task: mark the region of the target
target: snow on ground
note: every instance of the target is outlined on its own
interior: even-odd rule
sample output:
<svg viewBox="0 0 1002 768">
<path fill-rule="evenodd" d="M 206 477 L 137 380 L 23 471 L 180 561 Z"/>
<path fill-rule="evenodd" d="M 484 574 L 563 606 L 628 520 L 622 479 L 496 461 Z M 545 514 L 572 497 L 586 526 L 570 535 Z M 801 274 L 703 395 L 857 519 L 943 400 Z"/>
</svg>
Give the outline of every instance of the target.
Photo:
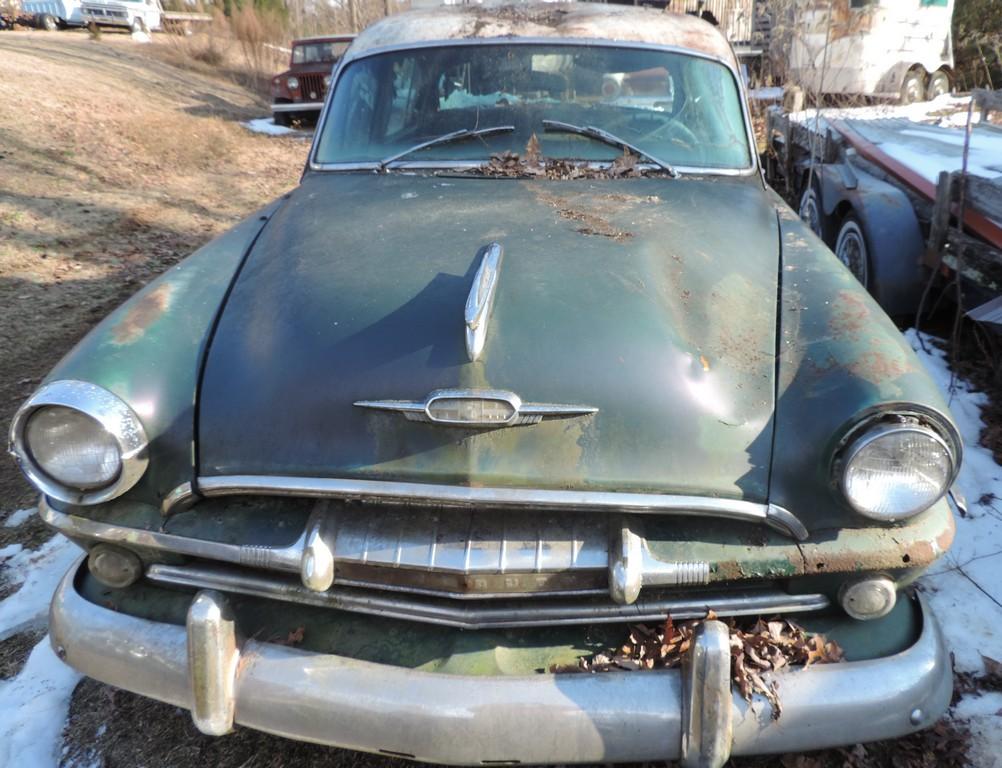
<svg viewBox="0 0 1002 768">
<path fill-rule="evenodd" d="M 29 508 L 18 510 L 10 514 L 4 523 L 4 527 L 10 528 L 14 528 L 18 527 L 28 520 L 36 511 L 34 508 Z"/>
<path fill-rule="evenodd" d="M 273 118 L 260 118 L 241 123 L 244 127 L 253 132 L 274 136 L 282 136 L 296 133 L 298 132 L 289 127 L 276 125 Z"/>
<path fill-rule="evenodd" d="M 957 483 L 968 503 L 968 515 L 958 519 L 956 538 L 949 552 L 920 581 L 939 620 L 958 671 L 980 674 L 985 671 L 982 655 L 1002 661 L 1002 468 L 995 462 L 991 452 L 979 444 L 982 422 L 979 407 L 987 400 L 983 394 L 974 392 L 962 380 L 953 380 L 943 351 L 933 346 L 929 337 L 920 337 L 913 329 L 905 334 L 927 370 L 946 395 L 964 442 L 963 464 Z M 979 768 L 1002 768 L 1002 694 L 984 694 L 965 694 L 953 713 L 954 720 L 967 720 L 972 734 L 971 763 Z"/>
<path fill-rule="evenodd" d="M 57 765 L 61 746 L 61 733 L 66 720 L 71 696 L 80 676 L 57 658 L 46 635 L 32 651 L 23 669 L 12 680 L 0 681 L 0 766 L 20 765 L 41 768 Z M 59 580 L 81 553 L 79 548 L 63 536 L 55 536 L 33 552 L 15 544 L 0 549 L 0 582 L 20 588 L 0 603 L 0 641 L 25 630 L 45 626 L 49 602 Z"/>
</svg>

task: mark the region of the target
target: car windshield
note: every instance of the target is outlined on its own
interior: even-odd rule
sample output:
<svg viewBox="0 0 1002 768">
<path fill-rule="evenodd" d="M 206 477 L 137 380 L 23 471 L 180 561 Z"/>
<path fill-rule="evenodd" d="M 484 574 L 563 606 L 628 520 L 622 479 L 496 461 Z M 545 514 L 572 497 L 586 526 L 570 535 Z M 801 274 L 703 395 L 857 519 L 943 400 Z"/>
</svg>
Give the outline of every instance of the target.
<svg viewBox="0 0 1002 768">
<path fill-rule="evenodd" d="M 337 82 L 329 113 L 318 141 L 315 158 L 318 163 L 373 163 L 453 131 L 503 125 L 515 126 L 515 131 L 493 133 L 470 141 L 441 143 L 408 156 L 407 162 L 425 163 L 487 160 L 492 153 L 522 152 L 534 134 L 545 157 L 593 162 L 610 161 L 623 152 L 581 134 L 544 131 L 544 119 L 603 130 L 674 166 L 714 169 L 745 169 L 753 164 L 738 88 L 731 70 L 719 62 L 678 52 L 605 46 L 530 44 L 459 45 L 396 51 L 369 56 L 348 64 Z"/>
<path fill-rule="evenodd" d="M 342 56 L 349 46 L 350 42 L 319 42 L 313 43 L 294 45 L 292 59 L 292 64 L 328 63 L 335 62 Z"/>
</svg>

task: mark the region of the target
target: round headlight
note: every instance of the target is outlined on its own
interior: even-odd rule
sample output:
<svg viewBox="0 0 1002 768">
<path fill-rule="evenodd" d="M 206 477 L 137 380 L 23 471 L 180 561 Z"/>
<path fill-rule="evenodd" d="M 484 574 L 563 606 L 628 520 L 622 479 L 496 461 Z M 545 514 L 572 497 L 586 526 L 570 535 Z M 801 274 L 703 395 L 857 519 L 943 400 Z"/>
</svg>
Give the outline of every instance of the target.
<svg viewBox="0 0 1002 768">
<path fill-rule="evenodd" d="M 33 460 L 44 473 L 63 485 L 84 490 L 91 490 L 105 487 L 115 480 L 121 470 L 121 455 L 116 441 L 99 422 L 82 412 L 63 406 L 48 406 L 36 409 L 28 419 L 25 430 L 25 442 Z"/>
<path fill-rule="evenodd" d="M 287 79 L 287 87 L 293 90 L 298 89 L 299 85 L 298 77 L 293 76 L 289 76 Z"/>
<path fill-rule="evenodd" d="M 36 487 L 51 498 L 73 504 L 94 504 L 114 498 L 124 493 L 140 479 L 148 464 L 147 438 L 142 423 L 128 405 L 111 392 L 91 383 L 68 380 L 61 380 L 45 384 L 16 412 L 10 431 L 11 449 L 22 470 Z"/>
<path fill-rule="evenodd" d="M 849 504 L 862 515 L 883 521 L 894 521 L 910 517 L 925 510 L 945 494 L 955 474 L 954 454 L 944 439 L 931 429 L 917 423 L 882 423 L 866 431 L 851 443 L 842 462 L 841 488 Z"/>
</svg>

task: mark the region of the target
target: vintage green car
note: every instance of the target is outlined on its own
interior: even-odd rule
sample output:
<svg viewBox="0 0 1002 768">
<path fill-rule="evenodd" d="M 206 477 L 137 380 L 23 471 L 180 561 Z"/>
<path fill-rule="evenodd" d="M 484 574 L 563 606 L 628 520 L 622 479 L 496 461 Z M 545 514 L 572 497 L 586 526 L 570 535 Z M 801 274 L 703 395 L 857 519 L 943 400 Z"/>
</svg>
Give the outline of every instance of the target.
<svg viewBox="0 0 1002 768">
<path fill-rule="evenodd" d="M 189 709 L 202 732 L 224 735 L 236 724 L 313 742 L 455 765 L 683 760 L 686 765 L 719 766 L 731 755 L 791 751 L 898 736 L 934 723 L 951 698 L 951 665 L 935 620 L 908 585 L 949 547 L 954 530 L 950 490 L 961 460 L 961 441 L 945 404 L 902 336 L 837 259 L 762 181 L 736 57 L 716 29 L 693 17 L 621 5 L 556 4 L 419 10 L 380 20 L 357 38 L 337 68 L 300 185 L 160 277 L 105 320 L 66 357 L 18 412 L 11 428 L 11 451 L 42 494 L 40 516 L 88 552 L 58 587 L 51 609 L 51 638 L 60 657 L 87 676 Z M 774 673 L 784 711 L 732 691 L 727 616 L 788 616 L 842 644 L 845 662 Z M 678 668 L 602 674 L 552 673 L 624 638 L 626 623 L 670 617 L 701 620 L 685 664 Z"/>
</svg>

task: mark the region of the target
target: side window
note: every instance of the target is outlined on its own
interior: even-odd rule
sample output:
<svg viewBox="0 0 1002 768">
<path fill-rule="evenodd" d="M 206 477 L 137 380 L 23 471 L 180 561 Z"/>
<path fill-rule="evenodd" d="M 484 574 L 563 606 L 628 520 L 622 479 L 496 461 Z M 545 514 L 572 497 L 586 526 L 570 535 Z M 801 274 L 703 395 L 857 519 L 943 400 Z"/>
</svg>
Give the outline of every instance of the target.
<svg viewBox="0 0 1002 768">
<path fill-rule="evenodd" d="M 920 0 L 920 4 L 922 7 L 933 6 L 948 7 L 948 0 Z"/>
</svg>

